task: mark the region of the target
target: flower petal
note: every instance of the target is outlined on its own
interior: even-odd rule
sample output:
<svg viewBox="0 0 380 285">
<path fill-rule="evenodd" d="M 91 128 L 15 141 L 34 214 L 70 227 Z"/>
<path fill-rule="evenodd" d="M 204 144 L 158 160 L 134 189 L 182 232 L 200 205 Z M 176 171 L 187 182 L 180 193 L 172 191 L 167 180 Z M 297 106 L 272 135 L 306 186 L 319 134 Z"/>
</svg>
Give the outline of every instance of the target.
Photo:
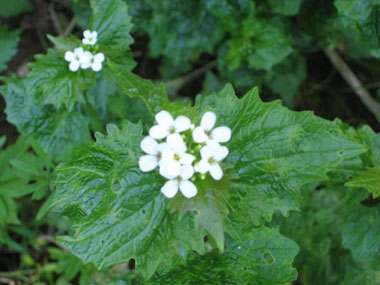
<svg viewBox="0 0 380 285">
<path fill-rule="evenodd" d="M 203 147 L 200 152 L 201 152 L 201 155 L 202 159 L 208 160 L 208 159 L 212 157 L 214 153 L 212 149 L 213 148 L 211 148 L 207 145 Z"/>
<path fill-rule="evenodd" d="M 184 153 L 187 149 L 186 145 L 183 140 L 183 139 L 180 134 L 176 133 L 168 135 L 167 140 L 168 145 L 169 145 L 174 152 L 180 154 Z"/>
<path fill-rule="evenodd" d="M 82 47 L 78 47 L 80 48 L 75 48 L 74 50 L 74 54 L 78 56 L 79 58 L 84 52 L 84 51 Z"/>
<path fill-rule="evenodd" d="M 74 61 L 76 60 L 72 61 L 69 65 L 69 69 L 73 72 L 77 71 L 78 70 L 80 65 L 79 61 Z"/>
<path fill-rule="evenodd" d="M 180 182 L 179 186 L 180 190 L 185 197 L 187 198 L 191 198 L 195 196 L 196 196 L 197 192 L 198 192 L 196 186 L 191 181 L 187 180 L 184 180 Z"/>
<path fill-rule="evenodd" d="M 101 70 L 102 68 L 102 63 L 100 62 L 94 61 L 96 62 L 92 63 L 91 67 L 93 71 L 97 72 Z"/>
<path fill-rule="evenodd" d="M 212 139 L 222 143 L 227 142 L 231 139 L 231 129 L 225 126 L 221 126 L 214 129 L 211 133 L 211 137 Z"/>
<path fill-rule="evenodd" d="M 216 180 L 220 180 L 223 176 L 223 173 L 222 169 L 218 163 L 213 163 L 210 167 L 209 171 L 211 176 Z"/>
<path fill-rule="evenodd" d="M 229 152 L 228 148 L 224 146 L 219 146 L 219 148 L 215 149 L 214 152 L 214 158 L 216 161 L 220 161 L 227 157 L 227 156 Z"/>
<path fill-rule="evenodd" d="M 210 167 L 210 165 L 206 159 L 202 159 L 197 165 L 197 171 L 203 174 L 209 171 Z"/>
<path fill-rule="evenodd" d="M 155 139 L 162 139 L 166 137 L 169 133 L 168 130 L 163 128 L 159 125 L 154 125 L 156 126 L 151 127 L 149 131 L 149 135 Z"/>
<path fill-rule="evenodd" d="M 71 51 L 67 51 L 65 54 L 65 60 L 69 62 L 73 61 L 75 58 L 75 54 Z"/>
<path fill-rule="evenodd" d="M 168 179 L 172 179 L 177 177 L 179 175 L 181 168 L 180 164 L 174 161 L 166 161 L 162 160 L 161 162 L 160 171 L 160 175 Z"/>
<path fill-rule="evenodd" d="M 184 165 L 181 167 L 180 176 L 183 180 L 187 180 L 191 178 L 193 176 L 194 172 L 194 168 L 190 165 Z"/>
<path fill-rule="evenodd" d="M 167 129 L 171 126 L 172 126 L 174 121 L 172 116 L 171 115 L 168 111 L 163 110 L 161 111 L 155 115 L 155 118 L 158 124 L 159 125 L 164 128 L 168 128 Z"/>
<path fill-rule="evenodd" d="M 192 163 L 195 159 L 196 158 L 192 155 L 188 153 L 183 153 L 181 156 L 180 163 L 186 165 L 191 165 Z"/>
<path fill-rule="evenodd" d="M 177 194 L 178 190 L 178 182 L 175 180 L 168 180 L 161 189 L 161 193 L 166 197 L 170 199 L 171 198 L 172 198 Z"/>
<path fill-rule="evenodd" d="M 201 127 L 197 127 L 193 130 L 192 135 L 194 142 L 198 143 L 202 143 L 206 141 L 208 138 L 208 137 L 205 133 L 203 128 Z"/>
<path fill-rule="evenodd" d="M 90 38 L 92 35 L 91 31 L 89 30 L 85 30 L 83 33 L 84 38 Z"/>
<path fill-rule="evenodd" d="M 94 57 L 94 61 L 97 62 L 102 63 L 105 59 L 105 57 L 103 53 L 97 53 Z"/>
<path fill-rule="evenodd" d="M 98 33 L 95 31 L 94 30 L 91 34 L 91 37 L 95 39 L 96 40 Z"/>
<path fill-rule="evenodd" d="M 201 122 L 201 126 L 204 130 L 209 131 L 214 127 L 216 120 L 216 116 L 214 112 L 209 112 L 211 111 L 207 112 L 202 116 Z"/>
<path fill-rule="evenodd" d="M 156 155 L 158 152 L 158 143 L 152 137 L 148 136 L 147 136 L 141 141 L 140 145 L 141 149 L 146 153 L 152 155 Z"/>
<path fill-rule="evenodd" d="M 175 119 L 174 124 L 175 130 L 178 132 L 182 132 L 187 130 L 190 129 L 191 125 L 191 122 L 189 118 L 185 116 L 180 116 Z"/>
<path fill-rule="evenodd" d="M 142 155 L 139 160 L 139 164 L 140 170 L 144 172 L 148 172 L 152 170 L 158 165 L 158 161 L 156 156 L 148 155 Z"/>
</svg>

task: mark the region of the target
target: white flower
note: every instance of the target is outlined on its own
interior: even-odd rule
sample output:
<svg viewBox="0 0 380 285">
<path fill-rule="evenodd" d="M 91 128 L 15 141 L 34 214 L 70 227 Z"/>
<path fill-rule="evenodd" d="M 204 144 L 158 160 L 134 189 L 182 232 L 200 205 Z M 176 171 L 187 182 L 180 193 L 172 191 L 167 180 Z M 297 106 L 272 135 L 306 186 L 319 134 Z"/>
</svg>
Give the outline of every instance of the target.
<svg viewBox="0 0 380 285">
<path fill-rule="evenodd" d="M 105 57 L 103 53 L 96 53 L 90 60 L 90 64 L 93 71 L 97 72 L 101 70 L 102 68 L 102 64 L 105 59 Z"/>
<path fill-rule="evenodd" d="M 223 172 L 221 167 L 218 162 L 224 159 L 228 154 L 228 148 L 224 146 L 220 146 L 217 142 L 213 141 L 209 141 L 208 144 L 201 149 L 201 154 L 202 160 L 195 166 L 196 170 L 203 174 L 209 172 L 212 177 L 216 180 L 220 180 L 223 176 Z"/>
<path fill-rule="evenodd" d="M 179 175 L 180 175 L 181 167 L 184 165 L 191 165 L 196 157 L 186 152 L 187 148 L 181 136 L 177 133 L 169 136 L 168 135 L 167 142 L 168 147 L 162 152 L 160 170 L 160 174 L 164 177 L 168 179 L 173 179 Z"/>
<path fill-rule="evenodd" d="M 97 32 L 95 31 L 85 30 L 83 34 L 84 35 L 84 39 L 82 41 L 84 44 L 89 45 L 95 45 L 97 41 Z"/>
<path fill-rule="evenodd" d="M 162 156 L 162 153 L 166 151 L 169 147 L 167 143 L 163 143 L 159 144 L 152 137 L 148 136 L 142 140 L 140 145 L 142 150 L 147 154 L 140 157 L 139 162 L 139 166 L 142 172 L 148 172 L 160 165 Z"/>
<path fill-rule="evenodd" d="M 206 112 L 202 117 L 200 125 L 193 130 L 192 136 L 194 141 L 198 143 L 202 143 L 210 141 L 215 141 L 219 143 L 223 143 L 229 141 L 231 137 L 231 131 L 229 127 L 223 126 L 213 129 L 216 121 L 216 117 L 215 113 L 211 112 Z"/>
<path fill-rule="evenodd" d="M 177 194 L 178 190 L 179 188 L 181 192 L 186 198 L 191 198 L 195 196 L 198 192 L 196 187 L 193 182 L 189 181 L 189 179 L 193 176 L 194 172 L 194 170 L 192 166 L 188 165 L 184 165 L 181 167 L 181 171 L 179 175 L 176 179 L 172 179 L 166 182 L 162 188 L 161 189 L 162 194 L 163 194 L 168 198 L 172 198 Z"/>
<path fill-rule="evenodd" d="M 149 132 L 150 136 L 156 139 L 162 139 L 166 137 L 171 134 L 179 133 L 185 131 L 189 129 L 191 125 L 190 119 L 185 116 L 179 116 L 174 120 L 170 113 L 164 110 L 163 110 L 156 114 L 155 118 L 158 124 L 150 128 Z"/>
<path fill-rule="evenodd" d="M 74 48 L 74 52 L 70 51 L 67 51 L 65 54 L 65 60 L 69 62 L 70 62 L 69 69 L 74 72 L 78 70 L 81 64 L 82 58 L 83 60 L 84 51 L 82 47 L 80 47 L 75 49 Z"/>
</svg>

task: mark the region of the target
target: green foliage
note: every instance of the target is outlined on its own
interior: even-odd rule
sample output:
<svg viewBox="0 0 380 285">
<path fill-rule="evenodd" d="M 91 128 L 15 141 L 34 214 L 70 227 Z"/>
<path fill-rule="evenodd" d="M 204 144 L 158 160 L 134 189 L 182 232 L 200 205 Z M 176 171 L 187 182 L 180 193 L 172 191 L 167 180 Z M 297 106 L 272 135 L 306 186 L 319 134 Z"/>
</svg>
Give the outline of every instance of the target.
<svg viewBox="0 0 380 285">
<path fill-rule="evenodd" d="M 377 1 L 371 1 L 361 0 L 357 1 L 343 0 L 335 0 L 334 3 L 336 7 L 341 18 L 343 24 L 346 29 L 354 30 L 359 41 L 365 46 L 370 49 L 372 54 L 377 57 L 380 57 L 380 52 L 379 43 L 380 43 L 378 19 L 380 14 L 380 3 Z"/>
<path fill-rule="evenodd" d="M 380 166 L 376 166 L 378 167 L 369 168 L 365 171 L 361 172 L 358 176 L 346 183 L 347 186 L 354 187 L 361 187 L 366 188 L 369 192 L 373 193 L 373 197 L 376 198 L 380 196 Z"/>
<path fill-rule="evenodd" d="M 290 16 L 296 15 L 299 11 L 302 1 L 303 0 L 285 0 L 283 1 L 269 0 L 272 10 L 274 13 L 278 13 L 283 15 Z"/>
<path fill-rule="evenodd" d="M 203 256 L 193 254 L 189 256 L 187 265 L 179 267 L 172 271 L 166 274 L 157 274 L 146 284 L 282 284 L 293 281 L 297 278 L 297 274 L 291 263 L 298 251 L 298 246 L 291 240 L 282 236 L 275 230 L 263 227 L 254 230 L 247 236 L 238 241 L 232 242 L 227 248 L 223 254 L 213 251 L 209 252 Z"/>
<path fill-rule="evenodd" d="M 7 103 L 5 111 L 7 115 L 7 120 L 17 126 L 19 132 L 26 137 L 30 137 L 35 139 L 52 159 L 57 161 L 62 160 L 69 156 L 75 145 L 86 143 L 90 140 L 90 136 L 88 126 L 88 120 L 81 114 L 77 112 L 64 110 L 57 110 L 54 106 L 50 105 L 40 106 L 39 101 L 30 92 L 31 88 L 26 81 L 13 78 L 4 79 L 6 84 L 0 88 L 0 91 L 4 97 Z"/>
<path fill-rule="evenodd" d="M 199 228 L 195 228 L 190 216 L 186 216 L 180 222 L 176 216 L 166 210 L 168 200 L 158 192 L 151 189 L 159 189 L 163 182 L 156 173 L 145 174 L 140 171 L 137 164 L 142 136 L 142 126 L 126 122 L 120 131 L 115 125 L 107 125 L 108 137 L 97 133 L 97 143 L 91 146 L 79 148 L 75 153 L 72 161 L 61 165 L 57 168 L 56 191 L 50 208 L 68 216 L 73 220 L 73 226 L 75 233 L 74 237 L 63 236 L 58 239 L 61 244 L 78 256 L 85 262 L 93 262 L 99 269 L 127 261 L 131 258 L 136 258 L 137 265 L 145 277 L 151 276 L 159 265 L 170 266 L 176 257 L 181 260 L 185 257 L 188 250 L 196 250 L 203 253 L 203 231 Z"/>
<path fill-rule="evenodd" d="M 0 0 L 0 8 L 1 6 L 0 13 L 0 17 L 8 17 L 15 16 L 21 13 L 29 11 L 33 8 L 29 0 L 22 0 L 12 1 L 4 0 Z"/>
<path fill-rule="evenodd" d="M 17 51 L 16 47 L 19 41 L 19 36 L 20 32 L 19 30 L 9 31 L 7 27 L 5 26 L 0 26 L 0 40 L 1 44 L 0 61 L 0 72 L 6 69 L 6 63 L 14 56 Z M 1 8 L 1 3 L 0 6 Z"/>
</svg>

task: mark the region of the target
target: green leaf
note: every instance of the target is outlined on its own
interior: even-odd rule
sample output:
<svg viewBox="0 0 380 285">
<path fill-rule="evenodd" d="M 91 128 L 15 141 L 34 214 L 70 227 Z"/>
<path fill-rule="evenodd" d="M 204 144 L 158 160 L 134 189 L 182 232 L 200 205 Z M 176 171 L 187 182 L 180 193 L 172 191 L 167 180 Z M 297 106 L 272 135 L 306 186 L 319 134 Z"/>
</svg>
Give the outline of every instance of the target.
<svg viewBox="0 0 380 285">
<path fill-rule="evenodd" d="M 176 215 L 168 212 L 167 208 L 168 200 L 159 191 L 165 181 L 155 172 L 143 173 L 138 169 L 138 159 L 141 153 L 140 144 L 143 137 L 141 124 L 136 125 L 126 122 L 120 131 L 115 125 L 107 125 L 108 137 L 97 133 L 97 143 L 86 147 L 79 147 L 75 153 L 72 161 L 60 165 L 56 170 L 56 190 L 52 197 L 51 209 L 71 218 L 75 232 L 74 236 L 62 236 L 57 238 L 58 242 L 79 257 L 86 263 L 92 262 L 100 269 L 116 264 L 125 262 L 132 258 L 136 259 L 137 267 L 146 278 L 150 277 L 158 266 L 170 266 L 172 260 L 186 258 L 188 250 L 196 250 L 203 253 L 203 230 L 194 226 L 193 218 L 187 214 L 180 222 Z"/>
<path fill-rule="evenodd" d="M 29 93 L 31 87 L 23 81 L 12 77 L 5 80 L 6 85 L 0 88 L 0 92 L 2 93 L 7 104 L 5 111 L 7 115 L 7 120 L 16 126 L 19 132 L 26 137 L 33 137 L 49 156 L 54 160 L 58 161 L 63 159 L 70 154 L 75 145 L 84 144 L 90 141 L 90 137 L 87 119 L 77 112 L 70 112 L 65 110 L 59 111 L 51 105 L 40 107 L 37 100 Z"/>
<path fill-rule="evenodd" d="M 103 46 L 105 50 L 110 52 L 113 50 L 125 50 L 129 49 L 129 45 L 133 43 L 133 39 L 129 33 L 130 33 L 132 26 L 131 19 L 128 13 L 128 6 L 120 0 L 111 0 L 107 1 L 97 0 L 91 0 L 92 16 L 89 26 L 91 30 L 97 31 L 98 35 L 98 44 Z"/>
<path fill-rule="evenodd" d="M 356 0 L 358 1 L 342 0 L 335 0 L 334 4 L 338 11 L 339 15 L 342 20 L 343 24 L 345 28 L 350 30 L 354 30 L 359 41 L 364 45 L 370 49 L 372 54 L 377 57 L 380 57 L 380 27 L 378 21 L 380 14 L 380 4 L 378 1 Z"/>
<path fill-rule="evenodd" d="M 4 0 L 0 0 L 0 6 L 1 8 L 0 13 L 0 17 L 8 17 L 15 16 L 19 14 L 24 12 L 31 11 L 33 7 L 30 2 L 29 0 L 22 0 L 12 1 Z"/>
<path fill-rule="evenodd" d="M 272 10 L 275 13 L 281 14 L 287 16 L 293 16 L 297 14 L 300 8 L 302 1 L 303 0 L 284 0 L 280 1 L 274 0 L 269 0 Z"/>
<path fill-rule="evenodd" d="M 300 55 L 294 55 L 289 57 L 281 63 L 277 65 L 265 75 L 265 84 L 268 89 L 282 98 L 285 105 L 292 106 L 294 96 L 296 95 L 301 85 L 306 78 L 307 73 L 306 68 L 306 62 L 305 58 Z"/>
<path fill-rule="evenodd" d="M 189 258 L 187 266 L 181 266 L 166 274 L 156 274 L 148 284 L 264 284 L 284 284 L 292 281 L 297 278 L 297 272 L 291 265 L 294 258 L 298 251 L 298 246 L 291 240 L 280 235 L 277 230 L 266 228 L 252 229 L 252 233 L 238 241 L 233 242 L 226 250 L 224 254 L 212 251 L 203 256 L 192 254 Z"/>
<path fill-rule="evenodd" d="M 344 185 L 351 187 L 361 187 L 366 189 L 370 192 L 373 193 L 373 197 L 376 198 L 380 196 L 380 166 L 379 166 L 372 168 L 368 168 L 368 169 L 359 173 L 359 175 L 348 182 Z"/>
<path fill-rule="evenodd" d="M 168 107 L 169 101 L 164 84 L 162 83 L 157 86 L 153 84 L 150 80 L 145 80 L 136 75 L 131 72 L 124 66 L 108 60 L 108 65 L 113 75 L 117 80 L 120 86 L 124 93 L 130 97 L 138 97 L 142 99 L 151 113 L 154 114 L 158 113 L 159 111 Z"/>
<path fill-rule="evenodd" d="M 293 50 L 291 44 L 290 39 L 280 27 L 284 25 L 280 22 L 270 22 L 256 18 L 252 16 L 246 19 L 242 24 L 241 33 L 233 37 L 228 43 L 229 49 L 225 59 L 229 65 L 229 69 L 233 70 L 243 66 L 243 65 L 246 60 L 251 68 L 269 70 L 276 64 L 280 62 L 290 54 Z"/>
<path fill-rule="evenodd" d="M 221 92 L 206 96 L 198 96 L 195 107 L 200 115 L 207 110 L 215 111 L 218 118 L 216 125 L 225 125 L 231 128 L 232 132 L 231 142 L 226 143 L 230 153 L 226 160 L 226 164 L 233 166 L 225 171 L 230 174 L 231 182 L 229 193 L 229 206 L 230 213 L 227 218 L 228 233 L 235 237 L 241 232 L 261 223 L 265 220 L 269 221 L 275 211 L 279 211 L 286 216 L 290 210 L 299 210 L 299 202 L 301 198 L 299 190 L 301 186 L 309 183 L 327 180 L 327 172 L 338 169 L 341 162 L 364 152 L 368 149 L 352 138 L 351 129 L 345 130 L 339 121 L 330 122 L 315 116 L 310 112 L 294 112 L 282 107 L 279 101 L 264 104 L 259 98 L 257 89 L 253 89 L 241 99 L 237 98 L 231 86 L 227 85 Z"/>
<path fill-rule="evenodd" d="M 95 73 L 89 70 L 80 70 L 76 72 L 69 71 L 69 64 L 63 57 L 53 50 L 50 49 L 46 55 L 36 55 L 36 61 L 27 65 L 31 68 L 31 72 L 28 75 L 26 80 L 28 85 L 31 89 L 31 94 L 32 94 L 45 105 L 52 104 L 59 110 L 63 105 L 70 111 L 76 102 L 81 99 L 82 92 L 90 86 L 93 85 L 93 81 L 95 80 Z"/>
<path fill-rule="evenodd" d="M 341 221 L 339 225 L 342 233 L 342 245 L 350 250 L 352 253 L 354 260 L 368 265 L 375 270 L 380 270 L 380 265 L 379 261 L 380 255 L 380 245 L 379 241 L 380 231 L 380 207 L 377 202 L 370 204 L 366 204 L 364 199 L 367 197 L 367 193 L 358 189 L 354 189 L 350 191 L 347 189 L 348 196 L 347 194 L 344 203 L 343 203 L 340 211 Z"/>
<path fill-rule="evenodd" d="M 1 26 L 0 29 L 0 40 L 1 44 L 0 59 L 0 72 L 6 69 L 6 63 L 15 55 L 17 51 L 17 47 L 19 40 L 20 30 L 9 31 L 7 27 L 5 26 Z M 1 3 L 0 7 L 3 7 Z M 3 11 L 3 9 L 0 10 Z M 1 16 L 1 11 L 0 14 Z"/>
</svg>

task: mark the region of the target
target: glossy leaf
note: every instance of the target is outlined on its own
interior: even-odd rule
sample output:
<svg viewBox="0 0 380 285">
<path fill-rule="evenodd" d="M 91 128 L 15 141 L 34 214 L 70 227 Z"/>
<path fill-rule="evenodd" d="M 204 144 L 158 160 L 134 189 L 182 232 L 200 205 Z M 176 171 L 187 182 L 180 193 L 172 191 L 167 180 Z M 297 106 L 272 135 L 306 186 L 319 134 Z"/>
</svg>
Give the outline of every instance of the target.
<svg viewBox="0 0 380 285">
<path fill-rule="evenodd" d="M 373 197 L 376 198 L 380 196 L 380 166 L 376 166 L 378 167 L 368 168 L 367 170 L 360 172 L 358 176 L 353 178 L 353 179 L 346 183 L 346 186 L 353 187 L 361 187 L 366 189 L 370 192 L 373 193 Z"/>
<path fill-rule="evenodd" d="M 192 254 L 186 266 L 179 267 L 172 271 L 166 274 L 156 274 L 148 284 L 282 284 L 293 281 L 297 278 L 297 273 L 291 264 L 295 256 L 298 252 L 298 246 L 291 240 L 282 236 L 275 230 L 267 228 L 261 228 L 252 230 L 251 234 L 229 245 L 223 254 L 213 251 L 208 253 L 203 256 Z"/>
<path fill-rule="evenodd" d="M 172 260 L 185 258 L 189 250 L 196 250 L 203 253 L 203 231 L 195 226 L 189 214 L 179 222 L 175 214 L 169 213 L 167 209 L 168 200 L 160 193 L 160 189 L 164 182 L 155 172 L 143 173 L 138 167 L 138 158 L 141 154 L 140 145 L 142 138 L 142 128 L 140 124 L 125 123 L 120 131 L 115 125 L 107 125 L 108 137 L 97 133 L 97 143 L 90 146 L 78 148 L 71 162 L 65 163 L 59 166 L 56 171 L 57 176 L 56 188 L 50 208 L 72 218 L 75 234 L 72 236 L 60 236 L 57 241 L 87 263 L 92 261 L 99 269 L 127 261 L 132 258 L 136 259 L 137 267 L 146 278 L 150 277 L 158 266 L 170 267 Z"/>
</svg>

